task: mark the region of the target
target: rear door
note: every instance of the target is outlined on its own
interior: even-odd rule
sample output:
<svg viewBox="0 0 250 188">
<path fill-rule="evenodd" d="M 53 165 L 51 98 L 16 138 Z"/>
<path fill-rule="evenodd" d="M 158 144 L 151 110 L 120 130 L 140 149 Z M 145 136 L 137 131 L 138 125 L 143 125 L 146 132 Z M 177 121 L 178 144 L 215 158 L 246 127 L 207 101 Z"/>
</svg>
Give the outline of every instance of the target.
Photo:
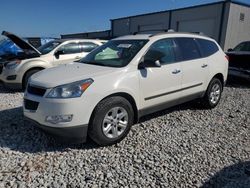
<svg viewBox="0 0 250 188">
<path fill-rule="evenodd" d="M 184 37 L 180 37 L 182 38 L 175 38 L 176 43 L 178 47 L 179 56 L 181 57 L 182 61 L 181 65 L 182 75 L 181 81 L 182 85 L 182 92 L 181 97 L 191 96 L 195 94 L 200 93 L 204 91 L 207 80 L 207 78 L 209 74 L 208 63 L 206 58 L 202 58 L 201 52 L 196 41 L 196 39 L 192 38 Z"/>
<path fill-rule="evenodd" d="M 84 57 L 93 50 L 97 48 L 99 45 L 96 44 L 92 42 L 79 42 L 81 54 L 79 54 L 79 57 L 82 58 Z"/>
<path fill-rule="evenodd" d="M 170 103 L 177 100 L 180 96 L 181 92 L 181 76 L 180 63 L 176 61 L 175 50 L 175 42 L 171 39 L 162 39 L 157 41 L 151 45 L 148 51 L 144 57 L 144 62 L 148 61 L 153 62 L 159 60 L 161 64 L 161 67 L 152 67 L 139 70 L 140 84 L 141 90 L 141 103 L 144 109 L 147 109 L 151 107 L 165 104 Z"/>
</svg>

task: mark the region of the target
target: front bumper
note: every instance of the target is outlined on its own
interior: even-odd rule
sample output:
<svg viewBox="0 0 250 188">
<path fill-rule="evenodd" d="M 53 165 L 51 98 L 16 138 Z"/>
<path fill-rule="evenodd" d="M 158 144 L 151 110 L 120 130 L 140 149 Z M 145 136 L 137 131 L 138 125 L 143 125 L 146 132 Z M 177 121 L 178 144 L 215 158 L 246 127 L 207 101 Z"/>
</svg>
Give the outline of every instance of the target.
<svg viewBox="0 0 250 188">
<path fill-rule="evenodd" d="M 56 137 L 61 141 L 64 142 L 77 143 L 81 143 L 86 142 L 87 138 L 87 135 L 88 125 L 83 125 L 68 127 L 51 127 L 44 125 L 42 125 L 37 122 L 36 121 L 29 118 L 25 117 L 25 123 L 27 123 L 31 124 L 36 127 L 44 131 L 45 132 L 50 134 Z"/>
<path fill-rule="evenodd" d="M 16 70 L 12 69 L 14 70 L 8 70 L 4 68 L 3 69 L 0 75 L 0 81 L 3 82 L 4 86 L 11 89 L 22 89 L 22 79 Z M 8 81 L 8 77 L 12 77 L 15 76 L 15 79 L 9 80 Z"/>
<path fill-rule="evenodd" d="M 24 98 L 23 109 L 24 117 L 40 128 L 52 134 L 60 137 L 64 137 L 64 139 L 71 140 L 74 142 L 82 142 L 86 141 L 88 126 L 92 112 L 95 106 L 94 105 L 93 100 L 85 100 L 87 96 L 83 96 L 79 98 L 65 99 L 52 99 L 44 97 L 49 93 L 51 89 L 46 89 L 46 92 L 40 96 L 34 94 L 28 93 L 34 91 L 28 90 L 24 93 Z M 54 122 L 47 121 L 47 117 L 56 116 L 66 116 L 68 115 L 72 115 L 72 119 L 67 122 Z"/>
<path fill-rule="evenodd" d="M 18 90 L 24 89 L 23 88 L 21 83 L 11 83 L 2 81 L 4 86 L 9 89 Z"/>
</svg>

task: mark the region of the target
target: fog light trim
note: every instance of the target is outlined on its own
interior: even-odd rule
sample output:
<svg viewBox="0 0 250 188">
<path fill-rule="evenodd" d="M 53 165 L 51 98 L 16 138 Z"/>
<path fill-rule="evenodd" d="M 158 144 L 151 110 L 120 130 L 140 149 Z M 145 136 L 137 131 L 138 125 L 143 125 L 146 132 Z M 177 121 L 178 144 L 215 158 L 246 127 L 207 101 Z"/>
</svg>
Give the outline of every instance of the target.
<svg viewBox="0 0 250 188">
<path fill-rule="evenodd" d="M 46 116 L 45 121 L 53 124 L 64 123 L 71 122 L 73 118 L 73 114 L 68 114 L 70 115 L 60 115 Z"/>
<path fill-rule="evenodd" d="M 10 80 L 16 80 L 17 75 L 12 75 L 10 76 L 9 76 L 5 79 Z"/>
</svg>

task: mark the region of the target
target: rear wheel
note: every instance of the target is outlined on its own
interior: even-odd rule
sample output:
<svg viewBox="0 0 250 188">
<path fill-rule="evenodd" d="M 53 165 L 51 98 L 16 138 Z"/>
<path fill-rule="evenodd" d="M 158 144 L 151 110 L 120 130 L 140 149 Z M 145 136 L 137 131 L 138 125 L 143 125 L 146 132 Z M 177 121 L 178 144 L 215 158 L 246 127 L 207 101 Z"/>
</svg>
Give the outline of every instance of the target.
<svg viewBox="0 0 250 188">
<path fill-rule="evenodd" d="M 40 69 L 33 69 L 28 71 L 25 73 L 25 77 L 24 75 L 22 86 L 23 84 L 23 89 L 25 90 L 27 86 L 29 79 L 32 75 L 42 70 Z"/>
<path fill-rule="evenodd" d="M 118 97 L 112 97 L 105 99 L 98 104 L 94 111 L 91 122 L 89 126 L 89 131 L 88 133 L 91 139 L 94 140 L 98 144 L 103 146 L 107 145 L 111 145 L 120 142 L 128 133 L 133 123 L 134 116 L 134 112 L 132 107 L 130 103 L 125 98 L 116 96 Z"/>
<path fill-rule="evenodd" d="M 223 88 L 221 81 L 219 79 L 215 78 L 213 78 L 210 83 L 208 87 L 205 95 L 203 99 L 203 102 L 206 108 L 212 108 L 216 107 L 220 100 L 222 92 L 222 86 Z"/>
</svg>

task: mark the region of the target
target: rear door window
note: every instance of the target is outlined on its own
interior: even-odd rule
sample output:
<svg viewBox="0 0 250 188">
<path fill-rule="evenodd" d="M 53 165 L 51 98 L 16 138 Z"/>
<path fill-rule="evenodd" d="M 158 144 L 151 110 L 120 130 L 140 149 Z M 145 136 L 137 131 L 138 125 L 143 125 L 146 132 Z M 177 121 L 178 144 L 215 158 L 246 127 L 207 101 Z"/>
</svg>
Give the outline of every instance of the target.
<svg viewBox="0 0 250 188">
<path fill-rule="evenodd" d="M 186 61 L 200 58 L 201 56 L 199 49 L 194 39 L 192 38 L 184 38 L 180 37 L 182 38 L 175 38 L 175 40 L 178 46 L 179 51 L 181 58 L 181 60 Z"/>
<path fill-rule="evenodd" d="M 82 52 L 90 52 L 96 48 L 97 46 L 98 48 L 98 45 L 94 43 L 90 42 L 81 42 L 79 43 L 81 51 Z"/>
<path fill-rule="evenodd" d="M 202 55 L 203 57 L 207 57 L 217 52 L 218 50 L 219 52 L 219 49 L 217 45 L 212 41 L 207 40 L 203 39 L 195 39 L 198 43 L 201 49 Z"/>
</svg>

